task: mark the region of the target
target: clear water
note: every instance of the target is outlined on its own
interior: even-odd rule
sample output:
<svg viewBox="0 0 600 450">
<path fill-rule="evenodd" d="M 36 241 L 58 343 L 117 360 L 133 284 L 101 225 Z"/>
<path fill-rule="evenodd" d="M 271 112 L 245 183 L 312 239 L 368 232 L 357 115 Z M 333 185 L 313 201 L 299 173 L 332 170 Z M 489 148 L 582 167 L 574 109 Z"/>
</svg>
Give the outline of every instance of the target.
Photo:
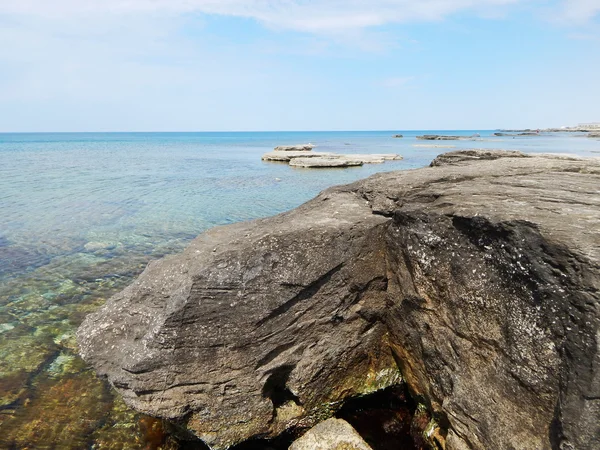
<svg viewBox="0 0 600 450">
<path fill-rule="evenodd" d="M 600 141 L 568 133 L 529 137 L 491 137 L 492 131 L 459 131 L 426 131 L 430 134 L 482 135 L 475 141 L 418 141 L 415 137 L 426 132 L 402 132 L 404 139 L 392 139 L 393 132 L 152 133 L 0 134 L 0 448 L 176 448 L 160 422 L 130 412 L 76 355 L 74 331 L 82 318 L 138 275 L 149 260 L 179 251 L 195 236 L 209 227 L 276 214 L 297 206 L 331 185 L 351 182 L 377 172 L 424 167 L 439 153 L 462 148 L 516 149 L 528 152 L 553 152 L 600 157 Z M 287 164 L 261 162 L 260 156 L 279 144 L 315 143 L 320 151 L 344 153 L 400 153 L 405 160 L 345 169 L 291 169 Z M 434 148 L 435 144 L 454 148 Z"/>
</svg>

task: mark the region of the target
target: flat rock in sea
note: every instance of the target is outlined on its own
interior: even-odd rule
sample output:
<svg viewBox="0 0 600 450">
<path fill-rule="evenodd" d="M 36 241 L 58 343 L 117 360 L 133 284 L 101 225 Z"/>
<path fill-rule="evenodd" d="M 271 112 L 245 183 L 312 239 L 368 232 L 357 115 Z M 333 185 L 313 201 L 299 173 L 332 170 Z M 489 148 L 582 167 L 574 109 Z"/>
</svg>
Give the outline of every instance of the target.
<svg viewBox="0 0 600 450">
<path fill-rule="evenodd" d="M 135 282 L 85 319 L 77 333 L 82 356 L 117 389 L 129 406 L 145 413 L 177 421 L 217 450 L 251 438 L 275 436 L 287 429 L 301 431 L 335 415 L 343 400 L 405 383 L 418 408 L 412 423 L 420 422 L 427 445 L 448 450 L 516 448 L 521 450 L 600 449 L 600 197 L 600 160 L 569 159 L 505 153 L 466 152 L 438 158 L 435 167 L 378 174 L 356 183 L 328 189 L 297 209 L 266 219 L 213 228 L 196 238 L 183 253 L 150 263 Z"/>
<path fill-rule="evenodd" d="M 444 135 L 423 135 L 421 136 L 417 136 L 416 138 L 420 140 L 455 140 L 466 139 L 467 137 L 460 136 Z"/>
<path fill-rule="evenodd" d="M 373 450 L 362 438 L 349 423 L 341 419 L 332 418 L 318 424 L 297 440 L 289 447 L 289 450 Z"/>
<path fill-rule="evenodd" d="M 392 136 L 395 138 L 403 138 L 403 135 L 401 134 L 397 134 Z"/>
<path fill-rule="evenodd" d="M 600 132 L 590 132 L 589 134 L 588 132 L 588 137 L 591 138 L 600 138 Z"/>
<path fill-rule="evenodd" d="M 289 161 L 293 158 L 298 158 L 300 157 L 305 158 L 328 157 L 335 155 L 331 153 L 322 152 L 304 151 L 272 151 L 264 154 L 261 159 L 265 161 L 282 161 L 284 162 Z"/>
<path fill-rule="evenodd" d="M 308 144 L 291 145 L 285 146 L 278 146 L 274 148 L 274 151 L 310 151 L 316 146 L 310 143 Z"/>
<path fill-rule="evenodd" d="M 310 168 L 332 168 L 341 167 L 362 166 L 364 161 L 341 155 L 340 156 L 332 157 L 306 158 L 294 158 L 290 160 L 289 165 L 293 167 Z"/>
</svg>

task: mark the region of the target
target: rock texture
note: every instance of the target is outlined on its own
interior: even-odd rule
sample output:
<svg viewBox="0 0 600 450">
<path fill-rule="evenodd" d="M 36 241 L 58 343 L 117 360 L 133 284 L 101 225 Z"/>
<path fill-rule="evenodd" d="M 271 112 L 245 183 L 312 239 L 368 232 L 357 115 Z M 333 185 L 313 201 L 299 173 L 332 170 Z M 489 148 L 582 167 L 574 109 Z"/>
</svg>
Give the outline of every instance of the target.
<svg viewBox="0 0 600 450">
<path fill-rule="evenodd" d="M 288 162 L 292 166 L 308 168 L 314 167 L 321 168 L 359 166 L 365 164 L 371 164 L 382 163 L 393 160 L 401 160 L 404 158 L 397 154 L 338 154 L 321 152 L 303 151 L 273 151 L 263 155 L 261 160 L 268 161 L 275 161 Z M 307 158 L 313 158 L 315 161 L 307 161 Z M 298 161 L 290 162 L 294 159 L 299 159 Z"/>
<path fill-rule="evenodd" d="M 138 280 L 85 320 L 77 333 L 82 355 L 101 374 L 106 375 L 130 406 L 150 414 L 179 421 L 217 450 L 253 436 L 270 436 L 292 427 L 310 427 L 332 415 L 343 399 L 406 381 L 422 415 L 431 445 L 450 450 L 479 449 L 600 449 L 600 161 L 516 155 L 467 153 L 438 159 L 435 167 L 376 175 L 358 183 L 329 189 L 295 210 L 267 219 L 215 228 L 199 236 L 183 254 L 151 263 Z"/>
<path fill-rule="evenodd" d="M 344 167 L 361 166 L 365 163 L 362 160 L 353 158 L 349 156 L 347 157 L 331 157 L 309 158 L 295 158 L 290 160 L 289 164 L 291 167 L 312 168 L 327 168 Z M 385 162 L 382 158 L 380 162 Z"/>
<path fill-rule="evenodd" d="M 351 426 L 344 420 L 332 418 L 320 423 L 310 430 L 304 435 L 293 443 L 288 450 L 373 450 Z"/>
<path fill-rule="evenodd" d="M 417 136 L 416 138 L 420 140 L 456 140 L 465 139 L 466 137 L 457 136 L 443 135 L 423 135 L 421 136 Z"/>
<path fill-rule="evenodd" d="M 328 157 L 335 156 L 331 153 L 322 152 L 304 151 L 272 151 L 264 154 L 261 159 L 265 161 L 275 161 L 288 162 L 294 158 L 313 158 Z"/>
<path fill-rule="evenodd" d="M 274 151 L 310 151 L 316 146 L 310 143 L 308 144 L 291 145 L 285 146 L 278 146 L 274 148 Z"/>
</svg>

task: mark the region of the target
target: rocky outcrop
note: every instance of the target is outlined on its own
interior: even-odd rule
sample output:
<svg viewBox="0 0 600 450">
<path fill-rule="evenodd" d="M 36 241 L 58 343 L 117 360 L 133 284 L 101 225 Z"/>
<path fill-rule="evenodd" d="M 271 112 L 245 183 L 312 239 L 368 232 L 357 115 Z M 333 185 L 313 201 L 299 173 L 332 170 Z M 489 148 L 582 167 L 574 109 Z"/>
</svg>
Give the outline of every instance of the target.
<svg viewBox="0 0 600 450">
<path fill-rule="evenodd" d="M 537 132 L 532 132 L 526 131 L 528 132 L 523 132 L 515 134 L 516 133 L 510 133 L 496 132 L 492 134 L 495 136 L 539 136 L 539 133 Z"/>
<path fill-rule="evenodd" d="M 291 160 L 289 164 L 291 167 L 312 168 L 333 168 L 359 166 L 363 166 L 363 161 L 349 157 L 322 157 L 320 158 L 295 158 Z"/>
<path fill-rule="evenodd" d="M 294 158 L 313 158 L 330 157 L 334 154 L 324 152 L 302 151 L 272 151 L 274 152 L 269 152 L 263 155 L 261 159 L 265 161 L 273 161 L 288 162 Z"/>
<path fill-rule="evenodd" d="M 403 138 L 403 135 L 401 134 L 397 134 L 392 136 L 395 138 Z"/>
<path fill-rule="evenodd" d="M 274 148 L 274 151 L 291 151 L 295 152 L 300 151 L 311 151 L 315 146 L 315 145 L 309 143 L 309 144 L 290 145 L 284 146 L 278 146 Z"/>
<path fill-rule="evenodd" d="M 494 160 L 501 158 L 521 158 L 528 157 L 528 155 L 518 151 L 500 150 L 483 150 L 474 149 L 470 150 L 463 150 L 448 152 L 440 155 L 433 160 L 430 165 L 431 167 L 447 165 L 452 165 L 469 161 Z"/>
<path fill-rule="evenodd" d="M 303 151 L 273 151 L 263 155 L 261 160 L 266 161 L 288 162 L 290 166 L 294 167 L 311 168 L 336 168 L 343 167 L 360 166 L 364 164 L 378 164 L 393 160 L 403 160 L 402 156 L 395 154 L 338 154 L 321 152 Z"/>
<path fill-rule="evenodd" d="M 134 283 L 84 320 L 77 334 L 82 356 L 112 383 L 130 406 L 146 413 L 178 421 L 218 450 L 254 436 L 274 436 L 288 428 L 308 428 L 333 415 L 343 400 L 405 382 L 418 406 L 424 435 L 433 447 L 451 449 L 600 449 L 600 234 L 599 161 L 506 155 L 466 155 L 440 158 L 434 168 L 380 174 L 350 185 L 328 189 L 298 209 L 267 219 L 215 228 L 199 236 L 182 254 L 153 262 Z"/>
<path fill-rule="evenodd" d="M 310 430 L 299 439 L 294 442 L 289 448 L 291 450 L 373 450 L 347 422 L 341 419 L 332 418 L 320 423 Z"/>
<path fill-rule="evenodd" d="M 420 140 L 458 140 L 463 139 L 465 138 L 460 136 L 442 135 L 423 135 L 415 137 Z"/>
</svg>

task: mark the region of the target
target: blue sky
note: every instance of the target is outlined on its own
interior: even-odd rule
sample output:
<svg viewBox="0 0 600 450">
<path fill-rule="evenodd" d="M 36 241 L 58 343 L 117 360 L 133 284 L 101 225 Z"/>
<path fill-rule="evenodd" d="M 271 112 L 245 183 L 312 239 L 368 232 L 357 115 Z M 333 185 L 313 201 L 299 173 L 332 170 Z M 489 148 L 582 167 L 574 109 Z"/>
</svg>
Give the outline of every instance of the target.
<svg viewBox="0 0 600 450">
<path fill-rule="evenodd" d="M 600 0 L 238 0 L 0 0 L 0 132 L 23 131 L 194 131 L 267 130 L 474 129 L 559 126 L 600 120 Z"/>
</svg>

